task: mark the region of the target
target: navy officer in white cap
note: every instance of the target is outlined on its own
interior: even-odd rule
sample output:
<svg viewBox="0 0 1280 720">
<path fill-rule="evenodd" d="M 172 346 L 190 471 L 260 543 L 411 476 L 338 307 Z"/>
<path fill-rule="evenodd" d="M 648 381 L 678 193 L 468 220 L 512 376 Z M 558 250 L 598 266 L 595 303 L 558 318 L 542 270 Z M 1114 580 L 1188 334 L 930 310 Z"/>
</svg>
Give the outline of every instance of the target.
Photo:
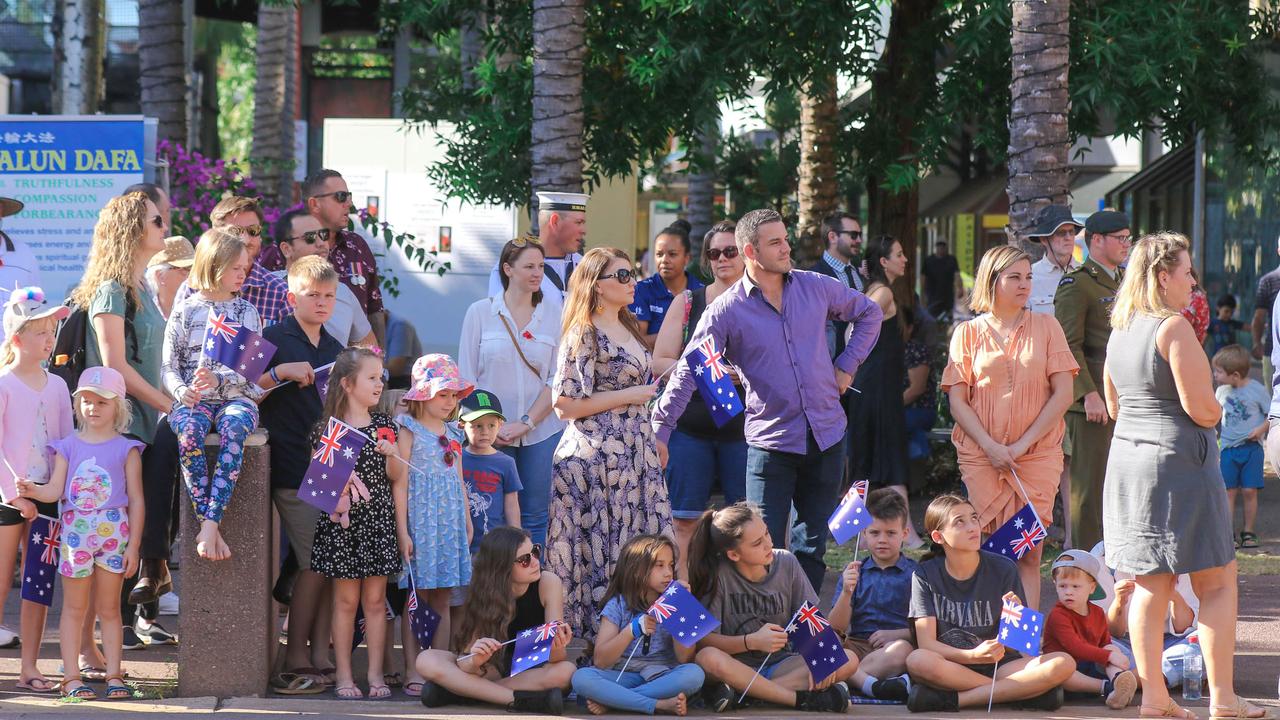
<svg viewBox="0 0 1280 720">
<path fill-rule="evenodd" d="M 590 196 L 580 193 L 536 192 L 539 202 L 538 226 L 540 231 L 538 240 L 542 245 L 545 255 L 544 277 L 541 288 L 544 296 L 562 305 L 573 269 L 583 260 L 580 252 L 586 233 L 586 206 Z M 503 289 L 499 276 L 499 268 L 495 265 L 491 273 L 489 285 L 489 296 L 502 295 Z"/>
</svg>

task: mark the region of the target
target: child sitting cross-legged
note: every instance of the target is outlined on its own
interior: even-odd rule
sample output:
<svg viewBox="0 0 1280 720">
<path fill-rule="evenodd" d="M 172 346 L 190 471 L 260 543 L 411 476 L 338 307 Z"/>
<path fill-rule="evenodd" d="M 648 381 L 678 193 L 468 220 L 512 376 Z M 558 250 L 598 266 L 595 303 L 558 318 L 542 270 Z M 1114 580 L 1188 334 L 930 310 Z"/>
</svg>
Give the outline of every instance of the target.
<svg viewBox="0 0 1280 720">
<path fill-rule="evenodd" d="M 1076 670 L 1063 686 L 1066 691 L 1101 696 L 1109 708 L 1117 710 L 1127 707 L 1138 687 L 1138 680 L 1130 670 L 1130 660 L 1118 646 L 1112 643 L 1105 612 L 1089 600 L 1098 587 L 1097 577 L 1102 565 L 1093 555 L 1081 550 L 1067 550 L 1053 563 L 1052 574 L 1059 601 L 1047 616 L 1043 645 L 1046 652 L 1061 651 L 1071 655 L 1077 662 Z"/>
<path fill-rule="evenodd" d="M 907 614 L 911 596 L 912 576 L 918 564 L 902 554 L 902 545 L 907 533 L 907 504 L 900 494 L 887 487 L 869 493 L 865 506 L 873 521 L 861 534 L 860 541 L 868 547 L 870 555 L 862 561 L 849 563 L 843 571 L 829 618 L 833 627 L 846 630 L 845 647 L 857 655 L 860 663 L 849 684 L 867 696 L 887 700 L 906 701 L 911 684 L 906 674 L 906 661 L 913 648 Z"/>
</svg>

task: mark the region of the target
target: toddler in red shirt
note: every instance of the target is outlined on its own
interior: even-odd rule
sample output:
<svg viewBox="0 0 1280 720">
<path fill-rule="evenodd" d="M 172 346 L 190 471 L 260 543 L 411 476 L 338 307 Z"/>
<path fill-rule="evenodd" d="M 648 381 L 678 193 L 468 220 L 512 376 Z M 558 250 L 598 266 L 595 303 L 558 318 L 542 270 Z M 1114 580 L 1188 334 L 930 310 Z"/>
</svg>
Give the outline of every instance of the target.
<svg viewBox="0 0 1280 720">
<path fill-rule="evenodd" d="M 1063 686 L 1066 691 L 1104 697 L 1107 707 L 1116 710 L 1127 707 L 1138 688 L 1138 679 L 1130 669 L 1130 660 L 1111 640 L 1104 611 L 1089 601 L 1098 588 L 1097 577 L 1100 572 L 1106 572 L 1096 557 L 1082 550 L 1066 550 L 1052 565 L 1052 575 L 1059 600 L 1047 616 L 1043 646 L 1044 652 L 1064 651 L 1077 660 L 1077 669 Z"/>
</svg>

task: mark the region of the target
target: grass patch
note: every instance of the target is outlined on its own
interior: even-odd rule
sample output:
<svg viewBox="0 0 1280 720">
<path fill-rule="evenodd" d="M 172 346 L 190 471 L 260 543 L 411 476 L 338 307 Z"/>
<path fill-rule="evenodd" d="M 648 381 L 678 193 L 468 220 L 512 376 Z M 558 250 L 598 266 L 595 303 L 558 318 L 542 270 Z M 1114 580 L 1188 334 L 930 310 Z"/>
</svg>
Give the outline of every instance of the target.
<svg viewBox="0 0 1280 720">
<path fill-rule="evenodd" d="M 176 697 L 177 695 L 178 682 L 176 678 L 171 678 L 153 682 L 141 683 L 127 683 L 134 691 L 134 699 L 156 701 Z"/>
</svg>

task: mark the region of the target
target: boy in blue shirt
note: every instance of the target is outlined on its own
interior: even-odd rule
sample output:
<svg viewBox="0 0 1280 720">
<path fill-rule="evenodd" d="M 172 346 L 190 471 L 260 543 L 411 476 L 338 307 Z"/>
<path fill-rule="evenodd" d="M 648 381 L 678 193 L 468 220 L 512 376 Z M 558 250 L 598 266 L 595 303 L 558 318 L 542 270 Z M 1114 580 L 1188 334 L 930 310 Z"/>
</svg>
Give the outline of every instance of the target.
<svg viewBox="0 0 1280 720">
<path fill-rule="evenodd" d="M 1258 504 L 1257 492 L 1263 487 L 1263 442 L 1270 426 L 1268 416 L 1271 404 L 1271 394 L 1257 381 L 1249 377 L 1251 359 L 1248 351 L 1238 344 L 1231 344 L 1214 353 L 1211 363 L 1215 382 L 1219 383 L 1215 395 L 1223 410 L 1220 431 L 1220 465 L 1233 517 L 1237 494 L 1243 494 L 1243 529 L 1236 544 L 1237 548 L 1258 548 L 1258 542 L 1254 527 Z"/>
<path fill-rule="evenodd" d="M 867 510 L 873 521 L 861 534 L 860 542 L 869 548 L 870 556 L 859 562 L 850 562 L 842 573 L 829 619 L 834 628 L 845 628 L 845 647 L 857 654 L 860 664 L 849 685 L 869 697 L 906 702 L 910 688 L 906 667 L 907 656 L 914 650 L 908 615 L 912 578 L 917 563 L 902 555 L 902 544 L 907 532 L 907 506 L 901 495 L 887 487 L 870 492 L 866 500 Z"/>
<path fill-rule="evenodd" d="M 472 517 L 473 536 L 470 550 L 473 555 L 477 552 L 482 538 L 489 529 L 503 525 L 520 527 L 520 513 L 518 494 L 522 487 L 514 459 L 494 448 L 494 443 L 505 420 L 499 399 L 489 391 L 477 389 L 461 401 L 461 421 L 469 442 L 463 452 L 462 465 L 463 478 L 468 492 L 468 503 Z"/>
</svg>

